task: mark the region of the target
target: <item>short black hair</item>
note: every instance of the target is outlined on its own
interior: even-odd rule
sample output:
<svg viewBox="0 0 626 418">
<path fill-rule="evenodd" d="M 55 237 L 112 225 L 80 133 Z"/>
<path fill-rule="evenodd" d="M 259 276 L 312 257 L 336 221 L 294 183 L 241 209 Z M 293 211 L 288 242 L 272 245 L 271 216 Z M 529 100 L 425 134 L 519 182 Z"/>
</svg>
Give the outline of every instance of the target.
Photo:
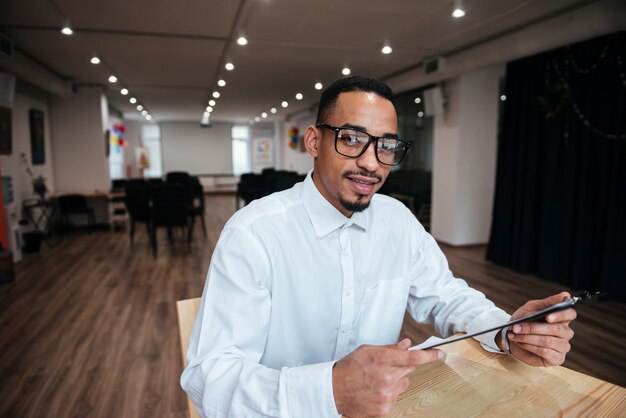
<svg viewBox="0 0 626 418">
<path fill-rule="evenodd" d="M 324 90 L 321 94 L 316 123 L 324 122 L 330 109 L 334 106 L 340 94 L 346 92 L 358 91 L 363 92 L 372 92 L 385 99 L 389 100 L 393 105 L 395 110 L 395 105 L 393 97 L 393 92 L 389 86 L 380 80 L 362 76 L 356 75 L 352 76 L 346 77 L 337 80 Z"/>
</svg>

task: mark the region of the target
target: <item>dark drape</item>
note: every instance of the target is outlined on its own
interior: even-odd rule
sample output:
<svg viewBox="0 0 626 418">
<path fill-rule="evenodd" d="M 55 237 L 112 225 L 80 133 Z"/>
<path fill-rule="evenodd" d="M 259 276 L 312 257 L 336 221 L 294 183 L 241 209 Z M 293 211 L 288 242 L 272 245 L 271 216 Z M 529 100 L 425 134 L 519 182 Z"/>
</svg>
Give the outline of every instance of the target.
<svg viewBox="0 0 626 418">
<path fill-rule="evenodd" d="M 609 299 L 626 301 L 626 33 L 620 32 L 507 64 L 506 81 L 506 98 L 499 141 L 496 186 L 491 235 L 487 255 L 489 260 L 522 273 L 533 273 L 544 279 L 565 284 L 576 290 L 600 290 L 609 292 Z"/>
</svg>

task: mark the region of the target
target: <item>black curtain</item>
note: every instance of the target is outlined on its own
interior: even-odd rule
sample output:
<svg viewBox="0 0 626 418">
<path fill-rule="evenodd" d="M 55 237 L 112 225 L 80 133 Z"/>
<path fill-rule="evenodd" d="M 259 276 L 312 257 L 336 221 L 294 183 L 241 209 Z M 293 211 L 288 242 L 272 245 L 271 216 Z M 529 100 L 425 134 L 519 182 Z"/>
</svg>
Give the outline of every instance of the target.
<svg viewBox="0 0 626 418">
<path fill-rule="evenodd" d="M 531 273 L 547 280 L 562 283 L 576 290 L 600 290 L 608 292 L 610 300 L 626 301 L 626 32 L 620 32 L 507 64 L 504 106 L 498 152 L 496 187 L 491 234 L 487 255 L 489 260 L 522 273 Z"/>
</svg>

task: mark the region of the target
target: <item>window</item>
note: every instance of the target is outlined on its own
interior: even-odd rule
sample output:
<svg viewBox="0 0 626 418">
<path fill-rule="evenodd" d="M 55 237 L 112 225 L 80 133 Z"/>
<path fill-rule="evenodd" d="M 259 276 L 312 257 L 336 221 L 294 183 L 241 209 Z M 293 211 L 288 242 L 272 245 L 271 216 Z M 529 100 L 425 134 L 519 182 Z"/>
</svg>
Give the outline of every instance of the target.
<svg viewBox="0 0 626 418">
<path fill-rule="evenodd" d="M 237 176 L 251 171 L 250 158 L 250 127 L 243 125 L 234 125 L 231 132 L 232 140 L 232 160 L 233 174 Z"/>
<path fill-rule="evenodd" d="M 149 157 L 150 167 L 143 170 L 145 177 L 159 178 L 163 176 L 161 148 L 160 127 L 155 124 L 147 124 L 142 126 L 142 142 L 144 147 L 147 151 Z"/>
</svg>

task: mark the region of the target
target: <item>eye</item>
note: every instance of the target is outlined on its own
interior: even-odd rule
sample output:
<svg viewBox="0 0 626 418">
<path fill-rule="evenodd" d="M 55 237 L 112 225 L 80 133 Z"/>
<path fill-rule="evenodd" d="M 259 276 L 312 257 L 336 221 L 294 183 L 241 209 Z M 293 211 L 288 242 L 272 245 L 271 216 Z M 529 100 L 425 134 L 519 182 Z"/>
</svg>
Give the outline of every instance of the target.
<svg viewBox="0 0 626 418">
<path fill-rule="evenodd" d="M 357 131 L 343 129 L 339 131 L 338 135 L 338 139 L 344 144 L 350 146 L 359 146 L 368 141 L 368 137 L 362 133 Z"/>
</svg>

